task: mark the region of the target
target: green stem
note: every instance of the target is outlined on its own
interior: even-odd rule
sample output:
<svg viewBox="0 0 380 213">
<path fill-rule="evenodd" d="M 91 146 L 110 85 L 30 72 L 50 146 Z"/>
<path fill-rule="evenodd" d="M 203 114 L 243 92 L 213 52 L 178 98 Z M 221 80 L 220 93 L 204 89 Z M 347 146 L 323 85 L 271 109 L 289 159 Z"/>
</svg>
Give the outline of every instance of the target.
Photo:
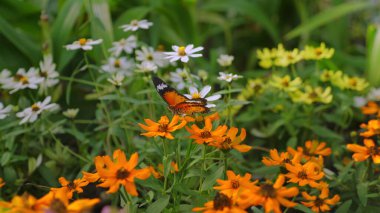
<svg viewBox="0 0 380 213">
<path fill-rule="evenodd" d="M 162 162 L 163 166 L 164 170 L 163 168 L 164 178 L 164 188 L 162 194 L 166 194 L 167 184 L 168 178 L 166 173 L 165 175 L 165 170 L 169 168 L 164 168 L 169 165 L 165 165 L 165 164 L 167 160 L 167 153 L 168 155 L 167 151 L 168 151 L 167 149 L 166 138 L 163 138 L 162 143 L 163 141 L 163 149 L 164 157 Z"/>
<path fill-rule="evenodd" d="M 231 85 L 229 82 L 228 87 L 228 101 L 227 99 L 228 107 L 227 111 L 228 115 L 226 116 L 228 116 L 229 126 L 232 127 L 233 123 L 232 113 L 231 98 Z"/>
<path fill-rule="evenodd" d="M 206 167 L 205 163 L 206 159 L 206 146 L 205 144 L 201 145 L 203 146 L 202 149 L 202 165 L 200 179 L 199 187 L 199 191 L 202 191 L 203 175 L 203 174 L 206 170 L 206 168 L 204 167 Z"/>
<path fill-rule="evenodd" d="M 223 152 L 223 156 L 224 166 L 224 177 L 226 178 L 227 177 L 226 173 L 228 169 L 228 152 Z"/>
</svg>

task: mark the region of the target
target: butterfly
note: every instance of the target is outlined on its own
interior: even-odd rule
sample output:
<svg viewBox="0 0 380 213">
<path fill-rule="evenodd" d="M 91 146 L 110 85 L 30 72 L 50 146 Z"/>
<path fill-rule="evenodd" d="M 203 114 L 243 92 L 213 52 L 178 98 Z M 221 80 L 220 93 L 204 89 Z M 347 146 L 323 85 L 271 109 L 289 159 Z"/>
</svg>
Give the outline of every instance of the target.
<svg viewBox="0 0 380 213">
<path fill-rule="evenodd" d="M 168 107 L 173 113 L 181 115 L 191 115 L 195 113 L 205 113 L 209 112 L 209 108 L 207 106 L 206 108 L 207 102 L 207 100 L 203 98 L 190 99 L 181 94 L 169 85 L 167 84 L 161 79 L 153 75 L 152 80 L 153 82 L 157 91 L 164 100 L 168 105 Z"/>
</svg>

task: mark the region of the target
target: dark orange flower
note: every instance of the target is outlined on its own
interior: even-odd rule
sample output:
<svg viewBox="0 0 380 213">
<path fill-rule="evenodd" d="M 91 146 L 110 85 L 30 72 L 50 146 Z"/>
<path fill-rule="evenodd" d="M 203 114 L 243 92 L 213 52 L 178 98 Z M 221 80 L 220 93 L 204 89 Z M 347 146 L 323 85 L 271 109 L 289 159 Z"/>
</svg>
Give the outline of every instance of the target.
<svg viewBox="0 0 380 213">
<path fill-rule="evenodd" d="M 210 201 L 204 204 L 204 207 L 197 207 L 192 209 L 192 211 L 196 212 L 213 213 L 246 213 L 246 211 L 235 204 L 235 203 L 231 198 L 226 195 L 222 193 L 217 193 L 213 201 Z"/>
<path fill-rule="evenodd" d="M 279 175 L 277 179 L 274 184 L 270 182 L 264 183 L 259 186 L 256 186 L 253 191 L 255 198 L 254 205 L 261 205 L 265 208 L 265 213 L 269 213 L 273 211 L 275 213 L 281 213 L 280 205 L 290 208 L 295 206 L 298 204 L 287 199 L 294 197 L 298 195 L 299 191 L 297 187 L 293 187 L 287 188 L 282 185 L 285 183 L 285 178 L 283 175 Z"/>
<path fill-rule="evenodd" d="M 191 122 L 202 122 L 207 119 L 210 119 L 212 121 L 221 119 L 220 118 L 219 114 L 220 113 L 216 112 L 212 114 L 207 116 L 200 115 L 196 116 L 192 116 L 188 115 L 182 118 L 183 119 L 187 121 L 188 123 Z"/>
<path fill-rule="evenodd" d="M 220 186 L 214 186 L 213 188 L 230 197 L 234 198 L 239 194 L 246 190 L 249 190 L 253 188 L 255 183 L 254 183 L 250 181 L 251 177 L 251 174 L 246 173 L 242 178 L 240 175 L 236 175 L 233 171 L 229 170 L 227 172 L 227 180 L 223 180 L 219 179 L 216 180 L 217 182 Z"/>
<path fill-rule="evenodd" d="M 234 149 L 240 152 L 247 152 L 252 149 L 252 147 L 248 145 L 242 144 L 240 143 L 245 139 L 246 135 L 246 132 L 244 128 L 241 129 L 241 133 L 237 138 L 238 128 L 233 127 L 228 130 L 227 134 L 223 136 L 220 140 L 215 141 L 209 144 L 209 145 L 214 146 L 220 149 L 225 150 L 229 150 Z"/>
<path fill-rule="evenodd" d="M 377 164 L 380 163 L 380 148 L 374 144 L 376 143 L 371 139 L 364 139 L 364 141 L 363 141 L 365 146 L 361 146 L 356 144 L 347 144 L 347 149 L 353 152 L 355 152 L 352 156 L 353 159 L 358 162 L 365 161 L 367 158 L 372 157 L 373 162 Z"/>
<path fill-rule="evenodd" d="M 270 158 L 268 157 L 263 157 L 262 162 L 264 164 L 267 166 L 281 166 L 285 167 L 285 164 L 288 163 L 292 164 L 296 162 L 300 162 L 300 158 L 302 155 L 296 152 L 294 156 L 287 152 L 282 152 L 279 154 L 277 150 L 278 149 L 274 149 L 270 150 Z"/>
<path fill-rule="evenodd" d="M 97 172 L 93 173 L 86 172 L 82 171 L 83 176 L 83 180 L 85 180 L 91 183 L 97 182 L 100 178 L 99 174 Z M 97 171 L 101 169 L 105 166 L 104 157 L 102 156 L 96 156 L 94 162 L 95 162 L 95 166 L 96 170 Z"/>
<path fill-rule="evenodd" d="M 301 203 L 307 207 L 312 208 L 310 209 L 314 212 L 330 212 L 331 208 L 329 207 L 335 205 L 340 200 L 340 196 L 339 195 L 335 195 L 331 198 L 328 198 L 329 194 L 329 189 L 327 188 L 323 188 L 318 196 L 313 196 L 309 194 L 306 192 L 302 192 L 302 196 L 309 202 L 302 201 Z"/>
<path fill-rule="evenodd" d="M 331 148 L 326 148 L 326 143 L 324 142 L 319 142 L 316 140 L 310 140 L 305 142 L 305 147 L 297 147 L 297 150 L 292 149 L 294 148 L 288 147 L 287 150 L 290 154 L 294 155 L 297 153 L 301 153 L 303 158 L 307 160 L 308 160 L 313 157 L 318 157 L 319 155 L 324 156 L 329 156 L 331 153 Z"/>
<path fill-rule="evenodd" d="M 194 139 L 196 143 L 201 144 L 206 143 L 210 143 L 221 139 L 224 134 L 227 130 L 227 126 L 223 125 L 224 126 L 219 126 L 214 130 L 212 130 L 212 124 L 211 119 L 206 119 L 204 128 L 200 129 L 197 125 L 193 124 L 190 128 L 186 126 L 187 131 L 191 134 L 190 138 Z"/>
<path fill-rule="evenodd" d="M 312 187 L 317 187 L 319 184 L 316 182 L 323 178 L 324 174 L 319 166 L 319 165 L 314 162 L 308 162 L 303 165 L 302 165 L 298 163 L 293 165 L 289 164 L 286 164 L 286 168 L 289 172 L 289 173 L 285 175 L 288 179 L 289 178 L 288 182 L 296 183 L 300 186 L 310 185 Z"/>
<path fill-rule="evenodd" d="M 376 114 L 380 115 L 380 109 L 379 105 L 375 102 L 371 101 L 369 101 L 366 106 L 361 107 L 361 110 L 363 114 L 369 115 Z"/>
<path fill-rule="evenodd" d="M 5 184 L 4 180 L 2 180 L 4 179 L 0 177 L 0 188 L 2 188 Z"/>
<path fill-rule="evenodd" d="M 67 180 L 63 177 L 61 177 L 60 176 L 59 181 L 62 187 L 60 188 L 51 188 L 51 190 L 60 190 L 66 193 L 67 198 L 70 199 L 73 197 L 73 193 L 75 192 L 80 193 L 84 192 L 83 191 L 82 187 L 86 186 L 90 183 L 89 182 L 83 179 L 77 179 L 72 182 L 71 182 Z"/>
<path fill-rule="evenodd" d="M 126 158 L 125 153 L 119 149 L 114 151 L 113 156 L 114 161 L 113 162 L 109 156 L 104 156 L 104 161 L 105 165 L 97 171 L 101 179 L 102 183 L 98 184 L 98 186 L 102 187 L 110 189 L 106 193 L 113 193 L 118 191 L 121 185 L 123 185 L 126 191 L 133 196 L 137 196 L 138 195 L 134 181 L 135 178 L 144 180 L 148 178 L 150 174 L 149 168 L 139 169 L 135 169 L 138 163 L 138 153 L 132 154 L 128 162 Z"/>
<path fill-rule="evenodd" d="M 362 136 L 365 137 L 371 137 L 375 135 L 379 135 L 380 133 L 380 120 L 371 120 L 366 124 L 362 123 L 360 127 L 366 129 L 366 131 L 359 134 Z"/>
<path fill-rule="evenodd" d="M 145 133 L 140 134 L 149 137 L 154 137 L 158 136 L 163 137 L 170 139 L 174 139 L 173 135 L 170 133 L 182 128 L 186 125 L 186 121 L 182 120 L 178 125 L 177 123 L 179 122 L 180 118 L 178 115 L 174 115 L 171 122 L 167 116 L 161 116 L 160 120 L 157 122 L 155 122 L 149 119 L 144 119 L 144 120 L 147 125 L 142 124 L 138 124 L 141 128 L 147 131 L 146 133 Z"/>
<path fill-rule="evenodd" d="M 37 212 L 36 205 L 37 200 L 34 196 L 27 194 L 29 193 L 24 193 L 23 195 L 19 196 L 18 195 L 14 196 L 10 202 L 2 201 L 0 201 L 0 210 L 4 210 L 5 211 L 3 212 L 18 213 L 33 213 Z M 6 212 L 5 210 L 6 208 L 7 210 Z"/>
</svg>

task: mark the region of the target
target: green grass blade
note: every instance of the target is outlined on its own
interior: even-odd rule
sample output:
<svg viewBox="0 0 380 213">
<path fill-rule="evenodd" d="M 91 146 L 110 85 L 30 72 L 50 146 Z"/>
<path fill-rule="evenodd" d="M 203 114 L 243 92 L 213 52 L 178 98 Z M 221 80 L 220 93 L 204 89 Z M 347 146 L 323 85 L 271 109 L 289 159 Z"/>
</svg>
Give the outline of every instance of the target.
<svg viewBox="0 0 380 213">
<path fill-rule="evenodd" d="M 340 17 L 371 7 L 373 7 L 373 3 L 370 1 L 364 1 L 362 2 L 350 2 L 344 3 L 329 9 L 323 11 L 313 17 L 309 19 L 309 21 L 302 24 L 295 28 L 291 31 L 285 35 L 285 39 L 289 40 L 299 36 L 317 29 L 319 27 L 329 23 L 336 19 L 340 18 Z"/>
<path fill-rule="evenodd" d="M 369 82 L 372 86 L 380 86 L 380 73 L 379 75 L 380 67 L 380 59 L 379 61 L 380 55 L 380 28 L 378 27 L 374 28 L 374 26 L 369 28 L 367 35 L 367 48 L 368 52 L 367 59 L 368 57 L 367 68 L 367 78 Z"/>
</svg>

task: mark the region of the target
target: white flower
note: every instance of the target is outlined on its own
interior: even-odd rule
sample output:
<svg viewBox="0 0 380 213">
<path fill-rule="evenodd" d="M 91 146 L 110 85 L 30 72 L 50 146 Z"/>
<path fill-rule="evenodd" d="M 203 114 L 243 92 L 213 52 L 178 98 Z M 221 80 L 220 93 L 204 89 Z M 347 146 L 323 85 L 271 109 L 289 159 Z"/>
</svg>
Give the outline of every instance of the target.
<svg viewBox="0 0 380 213">
<path fill-rule="evenodd" d="M 70 108 L 63 112 L 63 115 L 71 119 L 75 118 L 77 115 L 79 111 L 79 109 L 77 108 Z"/>
<path fill-rule="evenodd" d="M 0 74 L 0 83 L 2 84 L 7 81 L 7 79 L 11 76 L 11 72 L 7 69 L 3 69 L 1 73 Z"/>
<path fill-rule="evenodd" d="M 137 31 L 139 29 L 150 29 L 148 28 L 154 24 L 151 22 L 149 22 L 145 19 L 142 20 L 133 20 L 128 24 L 120 26 L 125 32 L 128 31 Z"/>
<path fill-rule="evenodd" d="M 170 62 L 174 62 L 175 61 L 180 60 L 185 63 L 186 63 L 189 61 L 189 57 L 200 57 L 203 55 L 201 54 L 193 54 L 202 50 L 203 50 L 203 47 L 192 48 L 195 46 L 192 44 L 186 46 L 179 46 L 173 45 L 172 48 L 175 51 L 173 52 L 164 52 L 167 56 L 166 58 L 170 60 Z"/>
<path fill-rule="evenodd" d="M 46 55 L 40 63 L 40 68 L 39 75 L 43 80 L 40 85 L 40 93 L 47 90 L 47 88 L 51 87 L 57 84 L 59 81 L 58 76 L 59 78 L 59 73 L 55 70 L 56 68 L 56 64 L 53 63 L 52 59 L 52 55 Z"/>
<path fill-rule="evenodd" d="M 134 60 L 129 60 L 125 57 L 116 58 L 112 57 L 111 56 L 108 60 L 108 63 L 102 66 L 102 70 L 105 72 L 113 74 L 118 73 L 128 76 L 132 75 L 132 71 L 135 65 L 133 61 Z"/>
<path fill-rule="evenodd" d="M 148 62 L 152 62 L 159 67 L 165 67 L 168 63 L 168 62 L 162 52 L 156 51 L 151 47 L 142 47 L 141 50 L 136 50 L 136 60 L 143 62 L 147 61 Z"/>
<path fill-rule="evenodd" d="M 117 73 L 113 75 L 112 74 L 111 78 L 108 78 L 107 81 L 116 86 L 122 86 L 122 84 L 124 80 L 125 76 L 124 75 L 120 73 Z"/>
<path fill-rule="evenodd" d="M 8 106 L 4 108 L 3 102 L 2 104 L 0 101 L 0 120 L 6 118 L 8 116 L 12 109 L 12 107 L 13 106 L 9 105 Z"/>
<path fill-rule="evenodd" d="M 32 67 L 26 72 L 24 68 L 20 68 L 14 76 L 9 76 L 5 78 L 2 79 L 1 83 L 3 84 L 2 88 L 11 90 L 10 93 L 11 94 L 18 91 L 19 90 L 28 88 L 33 89 L 37 89 L 39 84 L 44 80 L 44 79 L 40 77 L 38 73 L 38 69 Z"/>
<path fill-rule="evenodd" d="M 143 72 L 141 73 L 150 72 L 156 72 L 158 68 L 153 62 L 145 61 L 140 64 L 136 65 L 137 69 L 136 72 Z"/>
<path fill-rule="evenodd" d="M 366 105 L 367 103 L 367 99 L 363 97 L 359 96 L 355 96 L 354 99 L 354 106 L 358 108 L 360 108 Z"/>
<path fill-rule="evenodd" d="M 115 56 L 118 56 L 124 51 L 129 54 L 133 52 L 133 48 L 134 50 L 137 46 L 137 37 L 133 35 L 132 35 L 125 39 L 124 38 L 116 42 L 113 42 L 113 47 L 108 50 Z"/>
<path fill-rule="evenodd" d="M 235 80 L 239 78 L 242 78 L 242 76 L 235 74 L 229 73 L 219 72 L 220 77 L 219 75 L 218 79 L 221 80 L 228 82 L 232 82 L 230 81 Z"/>
<path fill-rule="evenodd" d="M 176 84 L 176 88 L 179 90 L 181 90 L 187 86 L 194 86 L 194 83 L 190 80 L 188 75 L 191 75 L 191 78 L 194 79 L 199 79 L 199 77 L 190 73 L 188 74 L 186 70 L 185 69 L 177 68 L 175 72 L 171 72 L 170 75 L 170 80 L 174 83 Z"/>
<path fill-rule="evenodd" d="M 207 102 L 209 102 L 217 100 L 221 98 L 221 95 L 219 94 L 210 96 L 206 98 L 206 96 L 211 90 L 211 86 L 208 86 L 208 85 L 203 88 L 202 88 L 200 92 L 198 92 L 198 89 L 194 87 L 189 87 L 189 90 L 190 94 L 184 94 L 184 96 L 190 99 L 197 99 L 201 98 L 207 100 Z M 217 105 L 213 104 L 207 104 L 206 107 L 211 108 L 209 107 L 214 107 Z"/>
<path fill-rule="evenodd" d="M 78 40 L 73 42 L 74 43 L 65 46 L 67 50 L 74 50 L 78 49 L 87 50 L 91 50 L 94 48 L 91 46 L 99 44 L 102 42 L 102 39 L 95 40 L 83 38 L 82 38 Z"/>
<path fill-rule="evenodd" d="M 226 55 L 222 54 L 222 56 L 221 54 L 217 60 L 217 62 L 218 62 L 220 66 L 225 67 L 227 67 L 231 65 L 233 60 L 234 60 L 234 56 Z"/>
<path fill-rule="evenodd" d="M 19 124 L 23 124 L 27 122 L 32 123 L 37 120 L 39 114 L 46 110 L 51 111 L 58 107 L 58 105 L 54 103 L 50 104 L 51 98 L 50 96 L 49 96 L 45 98 L 43 102 L 39 102 L 35 103 L 30 107 L 27 108 L 22 111 L 17 113 L 16 116 L 22 119 Z"/>
<path fill-rule="evenodd" d="M 368 94 L 367 97 L 368 100 L 375 101 L 380 101 L 380 88 L 372 88 Z"/>
</svg>

